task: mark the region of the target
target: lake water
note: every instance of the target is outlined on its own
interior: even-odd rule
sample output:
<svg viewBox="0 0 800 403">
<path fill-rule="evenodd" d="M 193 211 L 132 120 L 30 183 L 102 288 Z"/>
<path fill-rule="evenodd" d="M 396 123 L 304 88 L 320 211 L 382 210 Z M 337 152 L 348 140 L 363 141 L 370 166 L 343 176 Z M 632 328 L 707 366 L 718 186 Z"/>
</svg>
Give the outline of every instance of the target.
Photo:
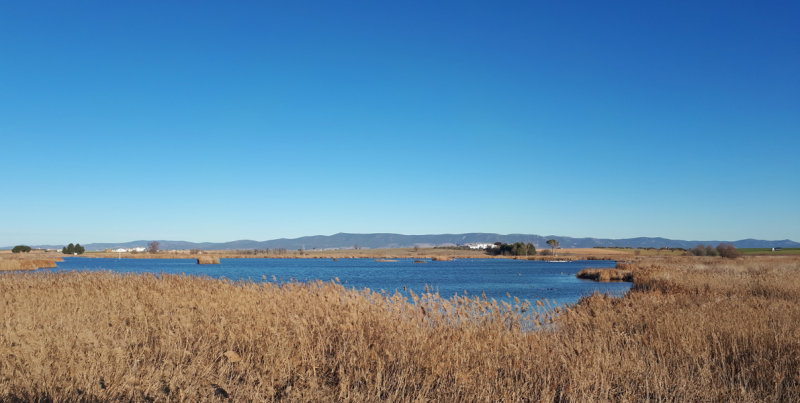
<svg viewBox="0 0 800 403">
<path fill-rule="evenodd" d="M 375 291 L 402 292 L 405 287 L 420 295 L 428 285 L 432 291 L 438 290 L 441 296 L 449 297 L 455 294 L 477 296 L 485 294 L 488 299 L 494 298 L 500 301 L 510 301 L 509 295 L 531 301 L 547 299 L 562 304 L 576 302 L 579 298 L 595 291 L 620 296 L 629 290 L 631 283 L 600 283 L 576 278 L 577 271 L 587 267 L 614 267 L 614 261 L 593 261 L 549 262 L 503 259 L 459 259 L 448 262 L 413 263 L 412 259 L 400 259 L 395 262 L 376 262 L 372 259 L 267 259 L 262 258 L 244 259 L 221 259 L 220 265 L 198 265 L 194 259 L 125 259 L 65 257 L 53 271 L 109 270 L 124 273 L 156 273 L 183 274 L 240 280 L 281 282 L 318 280 L 327 281 L 337 278 L 345 286 L 361 289 L 366 287 Z"/>
</svg>

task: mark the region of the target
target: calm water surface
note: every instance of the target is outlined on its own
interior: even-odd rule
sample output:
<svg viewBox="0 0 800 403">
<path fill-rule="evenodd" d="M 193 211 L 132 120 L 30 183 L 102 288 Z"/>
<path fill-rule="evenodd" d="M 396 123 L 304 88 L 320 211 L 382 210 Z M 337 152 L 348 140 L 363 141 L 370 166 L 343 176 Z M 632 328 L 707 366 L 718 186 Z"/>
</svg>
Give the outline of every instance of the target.
<svg viewBox="0 0 800 403">
<path fill-rule="evenodd" d="M 260 258 L 246 259 L 221 259 L 220 265 L 198 265 L 194 259 L 125 259 L 66 257 L 53 271 L 64 271 L 109 270 L 124 273 L 162 273 L 196 275 L 235 280 L 266 281 L 275 282 L 320 280 L 327 281 L 337 278 L 345 286 L 361 289 L 366 287 L 376 291 L 403 291 L 404 287 L 418 293 L 424 292 L 426 285 L 446 298 L 455 294 L 478 296 L 485 292 L 487 298 L 508 301 L 508 295 L 532 301 L 545 299 L 554 300 L 559 304 L 574 303 L 581 297 L 597 291 L 621 296 L 630 289 L 630 283 L 601 283 L 577 279 L 574 274 L 585 267 L 614 267 L 614 261 L 578 261 L 561 263 L 502 259 L 459 259 L 449 262 L 428 262 L 424 264 L 415 263 L 410 259 L 401 259 L 396 262 L 376 262 L 371 259 L 269 259 Z"/>
</svg>

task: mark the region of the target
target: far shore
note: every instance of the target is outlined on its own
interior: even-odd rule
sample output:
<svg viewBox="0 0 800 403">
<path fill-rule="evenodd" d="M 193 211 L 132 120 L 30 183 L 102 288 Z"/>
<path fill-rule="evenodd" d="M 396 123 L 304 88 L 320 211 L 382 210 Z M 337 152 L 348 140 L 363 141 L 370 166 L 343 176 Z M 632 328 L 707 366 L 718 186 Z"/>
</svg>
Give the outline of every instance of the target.
<svg viewBox="0 0 800 403">
<path fill-rule="evenodd" d="M 452 248 L 392 248 L 390 249 L 353 249 L 331 250 L 298 250 L 278 251 L 272 250 L 268 252 L 247 250 L 214 250 L 191 252 L 186 250 L 176 251 L 159 251 L 155 253 L 146 252 L 142 253 L 130 252 L 88 251 L 78 256 L 82 257 L 97 258 L 167 259 L 171 258 L 184 259 L 195 259 L 201 256 L 212 256 L 220 258 L 262 258 L 285 259 L 344 259 L 353 258 L 376 259 L 429 259 L 446 257 L 456 259 L 494 259 L 492 258 L 527 260 L 580 260 L 587 259 L 594 260 L 613 259 L 633 254 L 622 250 L 600 249 L 557 249 L 553 255 L 550 249 L 537 251 L 537 255 L 505 256 L 495 256 L 489 255 L 483 250 L 472 250 Z M 55 257 L 68 257 L 72 256 L 56 252 L 32 252 L 27 254 L 16 255 L 22 257 L 27 256 L 40 258 Z M 16 256 L 7 251 L 0 251 L 0 258 Z"/>
<path fill-rule="evenodd" d="M 137 253 L 131 252 L 92 251 L 76 256 L 92 258 L 159 259 L 225 259 L 248 258 L 283 259 L 373 259 L 380 261 L 389 261 L 397 259 L 431 260 L 474 259 L 505 259 L 543 261 L 608 260 L 625 261 L 648 257 L 673 257 L 681 255 L 681 251 L 659 250 L 645 250 L 602 248 L 587 248 L 539 249 L 536 255 L 508 256 L 493 256 L 480 249 L 438 248 L 391 248 L 387 249 L 300 250 L 220 250 L 198 251 L 180 250 Z M 31 270 L 56 267 L 56 262 L 72 256 L 53 251 L 47 252 L 34 250 L 28 253 L 13 254 L 8 250 L 0 250 L 0 271 Z"/>
</svg>

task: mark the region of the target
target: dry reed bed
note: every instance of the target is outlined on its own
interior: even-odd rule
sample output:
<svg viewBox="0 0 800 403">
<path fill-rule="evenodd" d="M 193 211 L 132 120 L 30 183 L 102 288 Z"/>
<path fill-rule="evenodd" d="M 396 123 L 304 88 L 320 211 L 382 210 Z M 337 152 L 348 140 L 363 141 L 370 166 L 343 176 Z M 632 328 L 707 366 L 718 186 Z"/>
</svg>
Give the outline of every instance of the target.
<svg viewBox="0 0 800 403">
<path fill-rule="evenodd" d="M 210 264 L 220 264 L 220 258 L 216 256 L 199 256 L 196 260 L 198 265 L 199 264 L 207 265 Z"/>
<path fill-rule="evenodd" d="M 580 253 L 573 254 L 567 250 L 561 252 L 556 256 L 548 255 L 526 256 L 497 256 L 487 255 L 483 250 L 462 250 L 422 248 L 418 250 L 401 248 L 395 249 L 371 249 L 349 250 L 319 251 L 314 250 L 306 251 L 298 251 L 294 250 L 283 253 L 240 253 L 229 251 L 207 251 L 201 254 L 179 252 L 139 253 L 129 253 L 121 254 L 121 258 L 142 259 L 196 259 L 202 256 L 214 256 L 220 258 L 259 258 L 282 259 L 382 259 L 429 259 L 438 258 L 461 259 L 522 259 L 543 261 L 554 260 L 612 260 L 621 258 L 620 254 L 609 254 L 600 252 L 593 254 Z M 112 252 L 88 252 L 80 257 L 107 258 L 118 258 L 120 254 Z M 628 257 L 634 256 L 631 252 Z"/>
<path fill-rule="evenodd" d="M 0 271 L 15 271 L 34 270 L 42 268 L 53 268 L 57 267 L 57 262 L 61 262 L 64 260 L 59 257 L 50 258 L 46 257 L 40 257 L 18 256 L 11 257 L 7 256 L 0 259 Z"/>
<path fill-rule="evenodd" d="M 619 282 L 623 281 L 628 282 L 633 282 L 633 274 L 631 271 L 612 268 L 605 269 L 603 268 L 589 268 L 580 270 L 576 277 L 583 279 L 587 279 L 600 282 Z"/>
<path fill-rule="evenodd" d="M 590 400 L 623 401 L 657 400 L 704 401 L 797 401 L 800 397 L 800 281 L 796 276 L 800 260 L 723 262 L 680 259 L 638 264 L 633 292 L 623 299 L 594 295 L 552 316 L 534 317 L 542 324 L 538 331 L 524 331 L 516 325 L 531 307 L 460 298 L 445 300 L 431 294 L 416 298 L 417 304 L 367 291 L 353 291 L 336 284 L 239 284 L 203 278 L 99 273 L 26 273 L 0 276 L 0 400 L 224 400 L 304 400 L 577 401 Z"/>
<path fill-rule="evenodd" d="M 617 281 L 632 282 L 634 277 L 634 265 L 627 263 L 617 262 L 616 267 L 614 268 L 586 268 L 579 271 L 576 276 L 578 278 L 591 280 L 601 282 L 608 282 Z"/>
<path fill-rule="evenodd" d="M 201 256 L 216 256 L 222 258 L 261 258 L 284 259 L 311 259 L 356 258 L 373 259 L 377 258 L 394 259 L 423 258 L 428 259 L 438 256 L 458 258 L 493 258 L 481 250 L 465 250 L 422 248 L 416 250 L 412 248 L 396 248 L 392 249 L 369 249 L 347 250 L 307 250 L 303 251 L 291 250 L 279 253 L 272 251 L 268 253 L 261 252 L 255 253 L 246 253 L 239 251 L 225 251 L 221 250 L 211 251 L 206 251 L 200 254 L 183 252 L 133 253 L 124 253 L 120 256 L 125 258 L 148 259 L 176 258 L 181 259 L 191 258 L 195 259 Z M 119 254 L 111 252 L 88 252 L 81 257 L 94 257 L 117 258 Z"/>
</svg>

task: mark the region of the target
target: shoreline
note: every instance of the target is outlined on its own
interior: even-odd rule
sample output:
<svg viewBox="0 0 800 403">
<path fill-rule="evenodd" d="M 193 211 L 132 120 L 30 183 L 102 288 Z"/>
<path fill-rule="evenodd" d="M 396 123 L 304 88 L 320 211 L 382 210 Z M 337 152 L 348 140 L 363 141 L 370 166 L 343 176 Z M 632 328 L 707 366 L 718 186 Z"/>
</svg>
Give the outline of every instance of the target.
<svg viewBox="0 0 800 403">
<path fill-rule="evenodd" d="M 161 251 L 154 254 L 147 253 L 88 252 L 78 256 L 85 257 L 122 258 L 141 259 L 170 259 L 175 258 L 196 259 L 203 256 L 211 256 L 222 259 L 237 258 L 299 259 L 431 259 L 438 258 L 461 259 L 506 259 L 547 261 L 554 260 L 558 261 L 563 260 L 571 261 L 578 260 L 618 260 L 623 257 L 634 257 L 632 253 L 609 252 L 600 250 L 584 249 L 562 249 L 554 255 L 547 255 L 516 256 L 490 255 L 481 250 L 472 250 L 441 248 L 391 248 L 389 249 L 356 249 L 323 251 L 319 250 L 289 251 L 271 251 L 267 253 L 256 251 L 204 251 L 200 253 L 191 253 L 187 251 Z"/>
</svg>

